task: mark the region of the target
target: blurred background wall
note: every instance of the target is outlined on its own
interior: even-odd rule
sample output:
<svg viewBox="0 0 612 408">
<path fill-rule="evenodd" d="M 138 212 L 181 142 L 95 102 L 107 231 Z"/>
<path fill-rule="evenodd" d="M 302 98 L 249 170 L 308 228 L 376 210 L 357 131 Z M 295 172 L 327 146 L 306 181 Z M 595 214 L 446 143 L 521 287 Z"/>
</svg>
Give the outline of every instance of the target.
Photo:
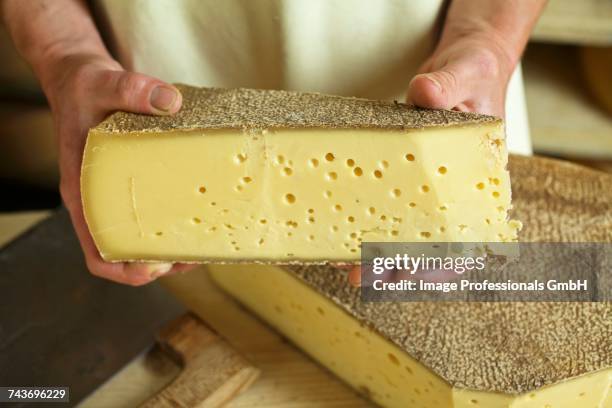
<svg viewBox="0 0 612 408">
<path fill-rule="evenodd" d="M 568 159 L 612 172 L 612 0 L 550 0 L 546 10 L 534 32 L 524 59 L 524 71 L 531 132 L 536 153 Z M 0 212 L 10 212 L 53 208 L 59 206 L 57 155 L 50 112 L 36 80 L 27 65 L 17 55 L 3 27 L 0 27 L 0 97 Z"/>
</svg>

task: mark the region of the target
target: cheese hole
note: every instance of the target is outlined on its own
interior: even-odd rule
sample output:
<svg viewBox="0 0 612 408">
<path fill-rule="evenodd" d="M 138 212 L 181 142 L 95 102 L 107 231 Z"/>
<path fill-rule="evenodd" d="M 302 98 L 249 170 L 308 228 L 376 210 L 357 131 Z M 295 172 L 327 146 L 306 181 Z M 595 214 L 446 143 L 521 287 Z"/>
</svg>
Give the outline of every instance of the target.
<svg viewBox="0 0 612 408">
<path fill-rule="evenodd" d="M 264 238 L 260 238 L 258 242 L 258 246 L 259 244 L 260 246 L 264 244 L 265 241 Z"/>
<path fill-rule="evenodd" d="M 487 224 L 491 224 L 491 220 L 487 218 L 486 220 L 485 218 L 485 223 Z"/>
<path fill-rule="evenodd" d="M 397 236 L 399 235 L 399 231 L 397 230 L 392 230 L 391 233 L 392 236 Z"/>
<path fill-rule="evenodd" d="M 443 233 L 447 230 L 446 229 L 444 226 L 441 226 L 439 229 L 440 232 Z"/>
<path fill-rule="evenodd" d="M 358 177 L 362 176 L 363 172 L 363 170 L 359 167 L 355 167 L 353 171 L 354 175 Z"/>
<path fill-rule="evenodd" d="M 247 159 L 247 155 L 241 153 L 236 155 L 234 161 L 238 164 L 244 163 Z"/>
<path fill-rule="evenodd" d="M 333 232 L 337 232 L 339 230 L 338 226 L 335 225 L 331 227 L 331 229 Z"/>
<path fill-rule="evenodd" d="M 154 234 L 157 236 L 162 236 L 163 234 L 163 232 L 159 231 Z"/>
<path fill-rule="evenodd" d="M 309 235 L 308 238 L 309 241 L 313 241 L 315 239 L 314 235 Z"/>
<path fill-rule="evenodd" d="M 331 198 L 332 194 L 332 192 L 328 190 L 324 192 L 324 197 L 327 198 Z"/>
<path fill-rule="evenodd" d="M 265 219 L 260 219 L 259 221 L 260 225 L 261 223 L 262 225 L 267 223 L 267 220 Z"/>
<path fill-rule="evenodd" d="M 207 190 L 206 189 L 204 186 L 200 186 L 198 189 L 199 193 L 203 194 L 206 193 Z"/>
<path fill-rule="evenodd" d="M 201 219 L 197 217 L 193 217 L 192 220 L 193 223 L 195 224 L 199 224 L 201 223 Z"/>
<path fill-rule="evenodd" d="M 443 205 L 439 207 L 439 210 L 442 211 L 446 211 L 447 209 L 448 208 L 444 205 Z"/>
<path fill-rule="evenodd" d="M 311 216 L 312 217 L 308 217 L 308 222 L 311 223 L 315 223 L 315 218 Z"/>
<path fill-rule="evenodd" d="M 381 171 L 379 170 L 375 170 L 373 173 L 374 177 L 379 179 L 382 178 L 383 175 Z"/>
<path fill-rule="evenodd" d="M 346 164 L 349 167 L 353 167 L 355 165 L 355 161 L 352 159 L 347 159 Z"/>
<path fill-rule="evenodd" d="M 420 233 L 421 237 L 425 238 L 429 238 L 431 237 L 431 233 L 426 231 Z"/>
<path fill-rule="evenodd" d="M 375 214 L 376 210 L 374 207 L 369 207 L 368 212 L 371 215 Z"/>
<path fill-rule="evenodd" d="M 485 184 L 481 182 L 476 184 L 476 188 L 479 190 L 483 190 L 485 188 Z"/>
<path fill-rule="evenodd" d="M 286 236 L 287 234 L 287 237 L 291 237 L 292 236 L 292 232 L 287 232 Z"/>
<path fill-rule="evenodd" d="M 319 163 L 319 161 L 317 159 L 313 158 L 309 161 L 310 166 L 314 168 L 318 167 Z"/>
<path fill-rule="evenodd" d="M 500 193 L 498 191 L 494 191 L 493 193 L 492 191 L 492 195 L 494 198 L 498 198 L 500 197 Z"/>
<path fill-rule="evenodd" d="M 212 206 L 216 206 L 216 202 L 211 202 L 210 205 Z"/>
<path fill-rule="evenodd" d="M 330 180 L 336 180 L 337 178 L 337 173 L 335 172 L 329 172 L 327 175 L 327 179 Z"/>
<path fill-rule="evenodd" d="M 421 190 L 424 194 L 425 193 L 429 192 L 430 189 L 428 185 L 423 185 L 421 186 Z"/>
<path fill-rule="evenodd" d="M 276 158 L 276 162 L 278 165 L 282 165 L 283 164 L 285 160 L 284 156 L 280 155 L 279 154 Z"/>
<path fill-rule="evenodd" d="M 293 172 L 291 168 L 287 167 L 286 166 L 283 170 L 283 173 L 288 176 L 292 175 Z"/>
<path fill-rule="evenodd" d="M 243 186 L 239 185 L 238 184 L 235 188 L 236 191 L 241 192 L 243 190 Z"/>
<path fill-rule="evenodd" d="M 340 204 L 336 204 L 334 207 L 334 210 L 338 212 L 341 211 L 342 211 L 342 206 Z"/>
<path fill-rule="evenodd" d="M 293 194 L 289 193 L 285 195 L 285 200 L 288 204 L 292 204 L 295 203 L 296 199 L 296 198 Z"/>
<path fill-rule="evenodd" d="M 384 215 L 382 215 L 379 217 L 381 221 L 385 221 L 387 219 L 386 215 L 382 214 Z"/>
<path fill-rule="evenodd" d="M 442 175 L 447 173 L 447 168 L 444 166 L 440 166 L 438 169 L 438 173 Z"/>
<path fill-rule="evenodd" d="M 325 159 L 330 162 L 334 160 L 335 158 L 334 154 L 330 152 L 325 155 Z"/>
<path fill-rule="evenodd" d="M 314 213 L 314 209 L 310 208 L 310 210 L 309 208 L 307 212 L 310 214 L 313 214 Z"/>
<path fill-rule="evenodd" d="M 412 208 L 416 207 L 416 203 L 415 202 L 411 202 L 407 205 L 410 205 L 408 206 Z"/>
<path fill-rule="evenodd" d="M 500 185 L 500 180 L 497 178 L 493 178 L 492 180 L 493 184 L 498 185 Z"/>
<path fill-rule="evenodd" d="M 252 178 L 247 176 L 248 177 L 243 177 L 242 180 L 244 183 L 250 183 L 252 180 Z"/>
<path fill-rule="evenodd" d="M 470 402 L 471 404 L 476 405 L 478 404 L 478 401 L 475 399 L 471 399 Z"/>
<path fill-rule="evenodd" d="M 319 307 L 316 308 L 316 309 L 319 314 L 323 316 L 324 314 L 325 316 L 325 312 L 323 308 Z"/>
<path fill-rule="evenodd" d="M 384 161 L 379 162 L 379 166 L 380 168 L 384 169 L 388 168 L 389 164 L 386 160 L 382 160 Z"/>
<path fill-rule="evenodd" d="M 353 223 L 355 220 L 356 219 L 352 216 L 348 216 L 347 219 L 347 220 L 349 223 Z"/>
<path fill-rule="evenodd" d="M 350 252 L 354 253 L 358 251 L 354 248 L 353 248 L 349 250 L 351 251 Z"/>
<path fill-rule="evenodd" d="M 354 232 L 349 235 L 350 237 L 351 238 L 353 239 L 357 238 L 357 234 Z"/>
<path fill-rule="evenodd" d="M 409 153 L 405 155 L 405 159 L 408 161 L 412 161 L 411 162 L 415 160 L 415 156 L 412 154 Z"/>
<path fill-rule="evenodd" d="M 393 197 L 397 198 L 401 196 L 401 190 L 396 188 L 397 189 L 392 190 L 392 192 L 391 192 Z"/>
</svg>

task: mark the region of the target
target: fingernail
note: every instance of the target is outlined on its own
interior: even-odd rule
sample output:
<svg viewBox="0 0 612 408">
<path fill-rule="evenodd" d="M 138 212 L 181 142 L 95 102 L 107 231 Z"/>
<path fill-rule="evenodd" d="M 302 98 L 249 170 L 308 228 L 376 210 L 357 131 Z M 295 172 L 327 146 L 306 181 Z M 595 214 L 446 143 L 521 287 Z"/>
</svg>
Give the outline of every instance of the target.
<svg viewBox="0 0 612 408">
<path fill-rule="evenodd" d="M 151 91 L 150 101 L 151 105 L 156 109 L 164 112 L 168 112 L 174 105 L 178 96 L 178 91 L 173 88 L 166 86 L 158 86 Z"/>
<path fill-rule="evenodd" d="M 442 87 L 440 83 L 436 80 L 434 76 L 426 74 L 424 74 L 425 77 L 433 83 L 436 87 L 438 91 L 442 91 Z"/>
<path fill-rule="evenodd" d="M 173 265 L 174 264 L 168 263 L 159 263 L 157 264 L 153 264 L 148 267 L 149 271 L 149 275 L 151 279 L 155 279 L 166 274 L 167 273 L 172 269 Z"/>
</svg>

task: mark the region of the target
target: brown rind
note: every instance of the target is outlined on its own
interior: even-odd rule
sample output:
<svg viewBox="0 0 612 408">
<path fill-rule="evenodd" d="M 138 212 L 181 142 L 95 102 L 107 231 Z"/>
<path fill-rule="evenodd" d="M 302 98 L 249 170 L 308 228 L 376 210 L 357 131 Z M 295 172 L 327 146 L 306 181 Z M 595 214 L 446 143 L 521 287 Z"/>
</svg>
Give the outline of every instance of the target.
<svg viewBox="0 0 612 408">
<path fill-rule="evenodd" d="M 288 271 L 324 296 L 329 298 L 351 316 L 391 341 L 454 387 L 472 390 L 513 394 L 528 392 L 581 375 L 612 367 L 612 303 L 498 302 L 481 303 L 471 302 L 362 302 L 359 290 L 347 284 L 346 274 L 333 267 L 283 267 Z"/>
<path fill-rule="evenodd" d="M 345 128 L 418 129 L 437 126 L 469 125 L 502 121 L 496 117 L 471 113 L 417 108 L 406 104 L 336 96 L 314 93 L 303 93 L 279 90 L 230 89 L 214 88 L 198 88 L 180 84 L 175 86 L 182 92 L 183 104 L 179 112 L 170 116 L 155 116 L 122 112 L 115 112 L 92 130 L 99 132 L 126 133 L 149 133 L 171 131 L 184 131 L 226 129 L 322 128 L 337 129 Z"/>
</svg>

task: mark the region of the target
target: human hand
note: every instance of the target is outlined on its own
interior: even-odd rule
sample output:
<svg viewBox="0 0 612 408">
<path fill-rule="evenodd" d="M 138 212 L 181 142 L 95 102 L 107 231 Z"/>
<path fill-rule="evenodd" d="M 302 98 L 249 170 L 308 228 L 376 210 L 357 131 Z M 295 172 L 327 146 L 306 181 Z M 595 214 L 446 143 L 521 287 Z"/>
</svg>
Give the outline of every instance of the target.
<svg viewBox="0 0 612 408">
<path fill-rule="evenodd" d="M 81 161 L 88 130 L 100 122 L 109 114 L 117 110 L 156 115 L 169 115 L 179 111 L 182 101 L 181 94 L 176 88 L 157 79 L 140 74 L 126 71 L 113 59 L 88 56 L 67 57 L 60 61 L 40 80 L 52 110 L 59 148 L 59 161 L 61 178 L 60 191 L 64 202 L 69 212 L 84 254 L 87 266 L 92 274 L 121 283 L 136 286 L 148 283 L 160 276 L 188 269 L 191 265 L 163 263 L 108 263 L 101 258 L 86 224 L 82 206 L 80 186 Z"/>
<path fill-rule="evenodd" d="M 471 36 L 461 37 L 452 42 L 440 45 L 429 59 L 419 68 L 419 74 L 414 77 L 410 83 L 407 98 L 409 103 L 422 107 L 438 109 L 449 109 L 468 112 L 475 112 L 504 117 L 504 105 L 507 86 L 517 61 L 509 57 L 504 50 L 503 45 L 497 43 L 493 36 L 488 37 L 481 33 Z"/>
</svg>

